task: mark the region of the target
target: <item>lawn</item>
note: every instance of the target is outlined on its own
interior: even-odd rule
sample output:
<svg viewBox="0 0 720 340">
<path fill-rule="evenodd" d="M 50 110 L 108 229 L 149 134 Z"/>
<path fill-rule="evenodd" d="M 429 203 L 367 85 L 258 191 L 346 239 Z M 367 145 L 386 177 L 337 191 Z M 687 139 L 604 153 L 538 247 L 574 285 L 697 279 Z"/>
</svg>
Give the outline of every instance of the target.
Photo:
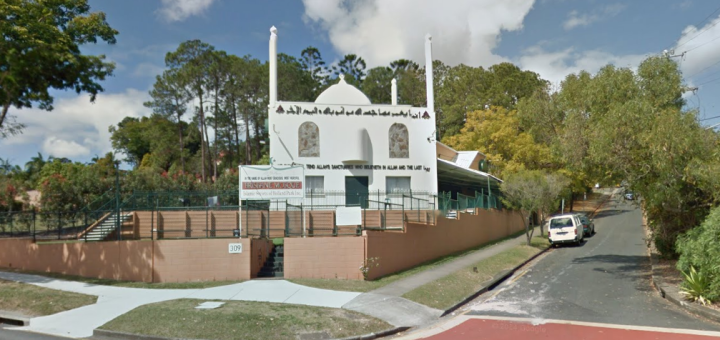
<svg viewBox="0 0 720 340">
<path fill-rule="evenodd" d="M 49 315 L 96 303 L 97 297 L 88 295 L 60 291 L 36 286 L 29 284 L 0 280 L 0 310 L 10 311 L 20 313 L 29 316 L 40 316 Z"/>
<path fill-rule="evenodd" d="M 178 338 L 229 339 L 297 339 L 299 335 L 315 333 L 315 339 L 339 338 L 376 332 L 391 328 L 392 326 L 380 320 L 361 314 L 341 309 L 270 303 L 231 301 L 216 309 L 200 310 L 194 308 L 203 301 L 183 299 L 163 302 L 142 306 L 111 321 L 99 328 L 107 330 L 155 336 Z"/>
<path fill-rule="evenodd" d="M 547 239 L 536 235 L 531 242 L 531 246 L 520 245 L 455 272 L 445 277 L 419 287 L 403 295 L 404 298 L 435 308 L 444 310 L 453 306 L 479 290 L 496 275 L 503 271 L 511 269 L 548 247 Z"/>
<path fill-rule="evenodd" d="M 410 276 L 439 266 L 476 251 L 493 245 L 503 241 L 523 235 L 523 231 L 505 238 L 483 245 L 429 261 L 412 268 L 380 278 L 371 281 L 355 280 L 321 279 L 306 278 L 300 279 L 290 279 L 289 281 L 302 285 L 324 289 L 359 292 L 366 292 L 374 290 L 396 281 Z"/>
</svg>

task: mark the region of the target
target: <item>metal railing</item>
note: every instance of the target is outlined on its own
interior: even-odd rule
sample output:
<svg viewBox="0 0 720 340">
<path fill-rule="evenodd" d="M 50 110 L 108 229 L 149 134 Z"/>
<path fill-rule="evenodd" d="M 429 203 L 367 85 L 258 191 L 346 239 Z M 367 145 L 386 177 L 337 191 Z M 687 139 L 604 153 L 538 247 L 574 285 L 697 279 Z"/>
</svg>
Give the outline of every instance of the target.
<svg viewBox="0 0 720 340">
<path fill-rule="evenodd" d="M 379 190 L 360 195 L 354 193 L 351 202 L 347 202 L 349 195 L 343 191 L 321 192 L 312 191 L 303 199 L 252 201 L 241 201 L 242 205 L 232 204 L 238 195 L 235 190 L 223 191 L 177 192 L 135 192 L 120 196 L 125 198 L 118 205 L 113 192 L 108 192 L 78 211 L 68 212 L 25 211 L 21 212 L 0 213 L 0 237 L 29 237 L 47 239 L 87 239 L 89 227 L 100 224 L 103 219 L 113 219 L 116 228 L 104 239 L 222 238 L 227 237 L 271 237 L 360 235 L 364 229 L 374 230 L 403 229 L 405 222 L 435 224 L 438 213 L 448 218 L 457 218 L 458 212 L 475 213 L 475 209 L 482 208 L 486 209 L 500 206 L 496 197 L 476 192 L 475 197 L 459 194 L 453 199 L 451 193 L 441 193 L 437 196 L 430 193 L 414 191 L 387 193 Z M 322 211 L 333 211 L 340 207 L 351 206 L 353 202 L 362 209 L 363 222 L 360 226 L 339 227 Z M 321 216 L 324 220 L 316 225 L 310 216 Z M 166 212 L 185 212 L 185 214 L 170 214 Z"/>
</svg>

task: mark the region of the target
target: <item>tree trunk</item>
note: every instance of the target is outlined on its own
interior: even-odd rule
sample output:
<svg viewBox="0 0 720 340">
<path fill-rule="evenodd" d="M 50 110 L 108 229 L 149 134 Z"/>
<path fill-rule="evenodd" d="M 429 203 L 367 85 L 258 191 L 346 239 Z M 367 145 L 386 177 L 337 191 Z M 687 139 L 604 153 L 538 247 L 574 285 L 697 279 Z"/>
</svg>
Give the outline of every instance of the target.
<svg viewBox="0 0 720 340">
<path fill-rule="evenodd" d="M 237 110 L 234 99 L 233 97 L 231 104 L 232 112 L 232 125 L 234 132 L 235 141 L 238 160 L 238 164 L 240 164 L 240 159 L 239 159 L 241 152 L 241 150 L 239 142 L 239 127 L 237 121 Z"/>
<path fill-rule="evenodd" d="M 3 105 L 2 112 L 0 116 L 0 130 L 2 129 L 5 118 L 9 110 L 10 104 L 8 103 L 4 103 Z"/>
<path fill-rule="evenodd" d="M 217 130 L 218 124 L 218 93 L 216 89 L 215 98 L 215 104 L 214 102 L 215 109 L 214 113 L 215 117 L 214 122 L 214 140 L 212 160 L 213 164 L 213 176 L 215 182 L 218 178 L 218 172 L 217 168 L 218 164 L 218 158 L 219 156 L 217 143 L 218 137 L 218 128 Z"/>
<path fill-rule="evenodd" d="M 533 235 L 534 229 L 531 229 L 529 225 L 528 217 L 527 217 L 520 211 L 519 213 L 522 219 L 525 226 L 525 230 L 527 245 L 530 246 L 531 244 L 531 240 Z"/>
<path fill-rule="evenodd" d="M 245 143 L 245 147 L 246 151 L 245 156 L 245 164 L 248 165 L 252 164 L 252 160 L 250 142 L 250 134 L 249 117 L 249 113 L 246 108 L 244 120 L 245 126 L 245 138 L 246 136 Z"/>
<path fill-rule="evenodd" d="M 185 170 L 185 163 L 183 154 L 184 152 L 183 133 L 182 129 L 181 114 L 178 113 L 177 117 L 178 121 L 179 138 L 180 148 L 181 170 L 184 174 Z"/>
<path fill-rule="evenodd" d="M 200 125 L 199 127 L 201 135 L 201 172 L 202 182 L 205 183 L 206 181 L 205 168 L 206 162 L 205 164 L 206 158 L 205 156 L 206 152 L 205 147 L 204 124 L 204 112 L 202 95 L 199 96 L 200 108 Z"/>
</svg>

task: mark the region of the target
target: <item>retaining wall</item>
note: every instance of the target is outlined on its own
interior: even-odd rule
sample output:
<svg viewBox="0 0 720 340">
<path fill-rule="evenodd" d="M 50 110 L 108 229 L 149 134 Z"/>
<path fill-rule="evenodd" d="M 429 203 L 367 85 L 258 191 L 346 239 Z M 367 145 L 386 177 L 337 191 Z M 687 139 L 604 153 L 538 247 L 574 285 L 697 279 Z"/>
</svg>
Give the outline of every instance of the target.
<svg viewBox="0 0 720 340">
<path fill-rule="evenodd" d="M 458 214 L 458 219 L 447 219 L 443 217 L 439 217 L 436 225 L 408 223 L 404 233 L 397 233 L 373 231 L 366 231 L 367 245 L 366 254 L 367 258 L 378 257 L 379 266 L 371 268 L 368 277 L 372 279 L 410 268 L 433 259 L 482 245 L 508 236 L 523 230 L 524 224 L 521 218 L 517 213 L 506 211 L 479 209 L 478 215 L 464 214 Z"/>
<path fill-rule="evenodd" d="M 28 239 L 0 239 L 0 267 L 42 272 L 51 272 L 71 275 L 127 281 L 158 282 L 174 282 L 232 280 L 245 280 L 255 277 L 271 248 L 271 241 L 252 239 L 208 239 L 141 241 L 126 241 L 62 243 L 37 244 Z M 229 254 L 227 246 L 231 243 L 242 243 L 244 252 L 238 254 Z"/>
</svg>

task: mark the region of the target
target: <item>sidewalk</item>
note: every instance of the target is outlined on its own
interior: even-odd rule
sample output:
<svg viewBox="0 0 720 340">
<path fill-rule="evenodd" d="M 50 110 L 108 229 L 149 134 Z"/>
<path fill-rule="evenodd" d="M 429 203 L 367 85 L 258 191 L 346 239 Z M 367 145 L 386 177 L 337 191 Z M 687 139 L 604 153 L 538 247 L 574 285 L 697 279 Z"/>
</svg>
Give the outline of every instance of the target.
<svg viewBox="0 0 720 340">
<path fill-rule="evenodd" d="M 526 243 L 526 235 L 523 234 L 515 238 L 506 240 L 491 246 L 480 249 L 462 257 L 428 270 L 416 274 L 394 282 L 370 292 L 370 293 L 384 295 L 400 297 L 406 293 L 411 291 L 421 286 L 444 277 L 478 262 L 510 249 L 517 245 Z M 536 229 L 534 235 L 539 235 L 539 228 Z"/>
<path fill-rule="evenodd" d="M 280 303 L 286 303 L 335 308 L 339 308 L 356 298 L 361 293 L 333 291 L 308 287 L 281 280 L 250 281 L 225 286 L 202 289 L 142 289 L 105 286 L 53 279 L 40 276 L 0 271 L 0 279 L 21 282 L 58 290 L 98 296 L 98 303 L 47 316 L 32 318 L 29 326 L 18 327 L 14 329 L 75 338 L 91 337 L 94 329 L 133 309 L 146 304 L 177 299 L 223 300 L 261 301 Z"/>
</svg>

